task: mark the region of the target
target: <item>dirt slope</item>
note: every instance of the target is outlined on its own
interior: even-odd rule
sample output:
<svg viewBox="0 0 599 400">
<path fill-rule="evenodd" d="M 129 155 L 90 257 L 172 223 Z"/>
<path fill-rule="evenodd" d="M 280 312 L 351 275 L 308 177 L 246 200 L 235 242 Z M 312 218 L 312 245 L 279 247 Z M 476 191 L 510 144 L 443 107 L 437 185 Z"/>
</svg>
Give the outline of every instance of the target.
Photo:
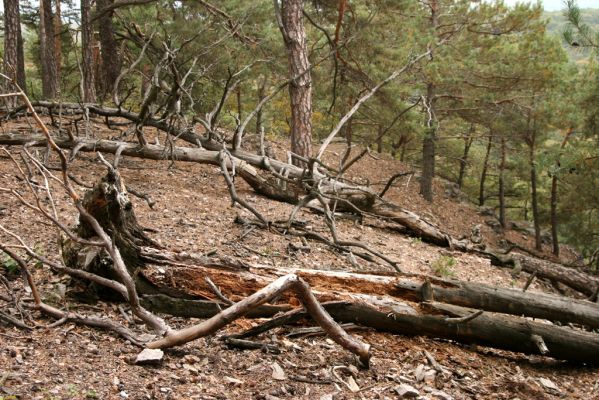
<svg viewBox="0 0 599 400">
<path fill-rule="evenodd" d="M 599 398 L 599 373 L 594 369 L 570 365 L 539 357 L 529 357 L 483 348 L 469 347 L 423 338 L 409 338 L 366 331 L 356 332 L 373 346 L 372 368 L 368 371 L 353 371 L 351 357 L 331 341 L 321 337 L 287 338 L 288 329 L 275 330 L 260 340 L 281 344 L 282 354 L 231 350 L 215 337 L 200 340 L 168 352 L 162 366 L 144 367 L 129 364 L 139 349 L 109 334 L 68 324 L 53 328 L 46 327 L 50 321 L 34 313 L 36 331 L 28 333 L 0 323 L 0 400 L 11 394 L 23 399 L 230 399 L 376 399 L 397 398 L 396 389 L 405 384 L 412 385 L 423 399 L 444 398 L 442 392 L 456 399 L 508 399 Z M 132 198 L 140 223 L 154 231 L 151 236 L 173 250 L 200 253 L 216 252 L 250 262 L 289 267 L 355 270 L 344 256 L 333 253 L 323 244 L 310 243 L 311 252 L 291 254 L 287 251 L 289 243 L 300 241 L 257 230 L 248 233 L 232 222 L 237 214 L 248 216 L 241 208 L 231 208 L 227 190 L 218 168 L 212 166 L 124 159 L 119 168 L 128 185 L 151 196 L 156 203 L 152 210 L 142 199 Z M 523 287 L 526 276 L 512 277 L 507 270 L 491 267 L 488 261 L 475 256 L 438 248 L 387 229 L 380 223 L 338 220 L 338 229 L 342 237 L 360 240 L 399 262 L 404 272 L 450 275 L 458 278 L 509 287 Z M 411 210 L 430 218 L 456 236 L 469 236 L 474 225 L 481 225 L 485 242 L 495 245 L 501 238 L 488 227 L 475 206 L 448 198 L 443 182 L 436 182 L 436 201 L 429 205 L 419 197 L 417 179 L 405 177 L 388 193 L 390 199 Z M 18 234 L 52 258 L 58 258 L 55 230 L 40 223 L 34 213 L 6 194 L 0 194 L 0 223 Z M 45 267 L 35 268 L 35 276 L 50 302 L 89 314 L 106 313 L 127 325 L 116 304 L 100 303 L 93 305 L 80 304 L 69 297 L 69 279 L 54 275 Z M 384 156 L 377 160 L 367 156 L 353 167 L 348 177 L 368 181 L 381 189 L 389 175 L 411 169 Z M 292 206 L 270 201 L 255 195 L 243 181 L 237 180 L 238 192 L 268 218 L 281 220 L 289 215 Z M 92 154 L 85 154 L 72 163 L 71 173 L 90 184 L 104 172 Z M 0 186 L 27 192 L 25 184 L 16 178 L 16 168 L 4 154 L 0 154 Z M 59 215 L 72 224 L 76 213 L 56 184 L 56 198 Z M 303 210 L 298 217 L 324 233 L 326 228 L 318 215 Z M 434 374 L 424 355 L 425 349 L 447 370 Z M 390 267 L 358 260 L 360 270 L 381 271 Z M 256 321 L 240 320 L 226 330 L 233 331 L 252 326 Z M 19 295 L 27 297 L 18 278 L 10 282 Z M 530 290 L 552 290 L 544 282 L 535 281 Z M 360 391 L 352 393 L 347 384 L 351 373 Z M 92 129 L 99 136 L 114 136 L 116 132 L 104 132 L 99 124 Z M 329 161 L 344 149 L 336 144 L 327 156 Z M 519 233 L 509 232 L 510 240 L 530 241 Z M 277 364 L 285 372 L 285 377 L 273 373 Z M 276 152 L 282 154 L 284 143 L 274 143 Z M 13 312 L 4 301 L 0 300 L 0 308 Z M 173 325 L 182 325 L 188 321 L 172 319 Z"/>
</svg>

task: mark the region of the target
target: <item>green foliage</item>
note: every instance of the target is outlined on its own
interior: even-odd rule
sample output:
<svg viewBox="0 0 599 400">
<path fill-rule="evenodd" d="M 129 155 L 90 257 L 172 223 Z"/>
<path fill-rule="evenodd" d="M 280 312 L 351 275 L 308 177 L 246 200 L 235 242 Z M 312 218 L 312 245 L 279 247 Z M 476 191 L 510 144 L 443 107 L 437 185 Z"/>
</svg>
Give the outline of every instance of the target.
<svg viewBox="0 0 599 400">
<path fill-rule="evenodd" d="M 439 258 L 432 262 L 431 267 L 432 270 L 435 275 L 446 278 L 455 276 L 454 268 L 457 263 L 456 259 L 450 256 L 440 256 Z"/>
<path fill-rule="evenodd" d="M 4 274 L 10 277 L 14 277 L 20 273 L 20 267 L 16 261 L 8 255 L 2 252 L 0 254 L 0 265 L 2 266 Z"/>
</svg>

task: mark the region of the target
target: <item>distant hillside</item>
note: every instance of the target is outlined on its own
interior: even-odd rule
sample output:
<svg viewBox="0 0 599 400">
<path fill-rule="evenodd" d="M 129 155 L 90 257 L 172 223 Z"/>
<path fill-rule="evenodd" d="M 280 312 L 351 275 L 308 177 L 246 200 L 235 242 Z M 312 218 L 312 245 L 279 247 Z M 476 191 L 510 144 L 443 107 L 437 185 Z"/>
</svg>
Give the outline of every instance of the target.
<svg viewBox="0 0 599 400">
<path fill-rule="evenodd" d="M 566 17 L 564 15 L 563 11 L 555 11 L 551 12 L 545 12 L 544 14 L 549 20 L 547 27 L 547 31 L 551 34 L 561 36 L 567 25 Z M 595 31 L 599 31 L 599 9 L 582 9 L 581 12 L 584 22 L 588 25 Z M 582 62 L 590 56 L 590 51 L 586 49 L 575 49 L 565 44 L 564 45 L 572 58 L 577 62 Z"/>
</svg>

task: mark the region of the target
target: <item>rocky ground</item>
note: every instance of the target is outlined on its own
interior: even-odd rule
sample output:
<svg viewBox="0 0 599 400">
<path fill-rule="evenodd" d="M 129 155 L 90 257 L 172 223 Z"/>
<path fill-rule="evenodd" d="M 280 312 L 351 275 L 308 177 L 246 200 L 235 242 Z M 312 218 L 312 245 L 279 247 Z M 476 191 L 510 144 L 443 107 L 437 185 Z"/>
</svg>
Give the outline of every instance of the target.
<svg viewBox="0 0 599 400">
<path fill-rule="evenodd" d="M 368 330 L 354 332 L 373 346 L 372 367 L 368 370 L 357 369 L 351 356 L 325 336 L 293 336 L 294 327 L 281 328 L 259 338 L 264 342 L 277 344 L 282 353 L 230 349 L 219 339 L 223 334 L 241 330 L 260 322 L 242 318 L 218 334 L 166 352 L 164 360 L 158 365 L 143 366 L 133 363 L 140 349 L 113 334 L 67 323 L 56 326 L 47 317 L 35 312 L 24 316 L 24 321 L 35 328 L 31 333 L 0 322 L 0 399 L 307 399 L 387 399 L 403 398 L 440 399 L 586 399 L 599 398 L 599 371 L 594 368 L 474 346 L 466 347 L 455 343 L 418 337 L 395 336 Z M 233 257 L 248 262 L 276 266 L 342 270 L 391 271 L 390 266 L 358 260 L 359 266 L 349 264 L 347 258 L 318 243 L 310 243 L 310 253 L 289 253 L 288 246 L 298 240 L 255 229 L 249 234 L 233 221 L 237 215 L 249 216 L 245 210 L 231 206 L 227 189 L 218 167 L 177 162 L 161 162 L 125 158 L 119 168 L 128 186 L 149 195 L 155 203 L 151 209 L 143 199 L 131 197 L 140 223 L 151 230 L 150 236 L 171 250 Z M 509 287 L 523 287 L 527 276 L 512 276 L 509 270 L 492 267 L 486 259 L 432 246 L 388 229 L 385 224 L 367 219 L 361 223 L 341 219 L 337 226 L 342 237 L 361 241 L 397 261 L 403 272 L 433 274 Z M 511 230 L 501 235 L 492 230 L 493 218 L 459 197 L 459 193 L 439 180 L 435 185 L 436 201 L 431 205 L 419 198 L 417 176 L 404 176 L 390 191 L 387 198 L 436 222 L 456 237 L 469 236 L 477 225 L 484 242 L 495 245 L 505 239 L 524 245 L 530 244 L 530 236 Z M 56 230 L 9 194 L 0 192 L 0 223 L 50 258 L 59 259 Z M 90 315 L 107 315 L 141 333 L 145 327 L 126 320 L 126 306 L 110 303 L 83 304 L 72 298 L 70 278 L 53 274 L 46 266 L 31 267 L 47 303 Z M 354 166 L 348 176 L 381 188 L 389 176 L 412 168 L 385 156 L 364 158 Z M 270 219 L 285 219 L 292 207 L 256 196 L 242 180 L 236 181 L 239 194 Z M 105 172 L 92 153 L 81 154 L 71 165 L 70 172 L 85 184 L 92 184 Z M 6 152 L 0 155 L 0 187 L 15 189 L 26 195 L 27 188 Z M 57 210 L 64 223 L 74 224 L 76 212 L 57 183 L 53 183 Z M 0 272 L 9 279 L 10 290 L 24 301 L 31 297 L 18 275 L 10 275 L 10 263 L 3 257 Z M 298 217 L 326 233 L 321 216 L 302 210 Z M 0 310 L 20 318 L 19 310 L 0 296 Z M 547 283 L 535 280 L 529 291 L 554 291 Z M 105 132 L 98 120 L 92 131 L 99 136 L 115 136 L 115 131 Z M 338 144 L 326 155 L 331 163 L 344 149 Z M 172 326 L 185 326 L 191 321 L 168 317 Z M 426 350 L 440 366 L 437 371 L 425 355 Z M 274 143 L 275 150 L 281 153 L 286 143 Z M 0 294 L 7 297 L 9 289 L 0 285 Z M 0 240 L 7 243 L 12 239 L 2 233 Z M 20 149 L 13 147 L 10 151 L 16 158 Z M 75 185 L 81 193 L 86 188 Z"/>
</svg>

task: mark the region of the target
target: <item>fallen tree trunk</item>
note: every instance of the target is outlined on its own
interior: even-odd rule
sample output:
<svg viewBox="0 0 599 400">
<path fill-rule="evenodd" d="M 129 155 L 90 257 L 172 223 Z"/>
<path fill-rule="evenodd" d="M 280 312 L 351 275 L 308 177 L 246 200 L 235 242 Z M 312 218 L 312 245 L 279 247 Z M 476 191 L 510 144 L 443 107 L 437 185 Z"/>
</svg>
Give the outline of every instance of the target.
<svg viewBox="0 0 599 400">
<path fill-rule="evenodd" d="M 597 297 L 599 286 L 599 279 L 595 277 L 581 272 L 574 268 L 568 267 L 549 261 L 536 258 L 518 253 L 502 254 L 497 251 L 492 252 L 485 251 L 480 253 L 489 257 L 493 265 L 502 267 L 517 268 L 531 274 L 536 274 L 537 277 L 543 278 L 559 282 L 588 296 L 591 301 L 599 301 Z"/>
<path fill-rule="evenodd" d="M 398 291 L 397 296 L 407 300 L 420 301 L 434 301 L 500 313 L 525 316 L 535 318 L 540 318 L 555 322 L 580 324 L 595 329 L 599 329 L 599 305 L 583 300 L 577 300 L 541 293 L 524 292 L 519 290 L 501 288 L 467 282 L 447 281 L 437 281 L 420 283 L 401 279 L 396 285 Z"/>
<path fill-rule="evenodd" d="M 535 292 L 524 292 L 520 290 L 494 287 L 476 283 L 451 280 L 445 280 L 429 277 L 409 278 L 320 270 L 273 268 L 262 266 L 252 266 L 246 271 L 217 271 L 197 265 L 173 266 L 174 275 L 168 279 L 179 290 L 192 296 L 200 296 L 206 299 L 217 300 L 203 277 L 210 275 L 214 283 L 219 286 L 224 295 L 235 299 L 253 292 L 273 279 L 286 274 L 295 273 L 307 282 L 317 294 L 321 301 L 330 301 L 338 299 L 333 293 L 346 298 L 358 295 L 379 296 L 383 298 L 416 302 L 434 301 L 512 315 L 544 319 L 555 322 L 579 324 L 595 329 L 599 328 L 599 305 L 585 300 L 577 300 L 559 296 Z M 156 273 L 156 267 L 150 266 L 143 274 L 157 286 L 162 286 L 160 274 Z M 236 282 L 235 276 L 242 276 L 243 284 Z"/>
<path fill-rule="evenodd" d="M 595 364 L 599 358 L 599 336 L 595 334 L 563 327 L 559 327 L 491 313 L 483 313 L 470 320 L 466 320 L 475 310 L 439 303 L 431 303 L 427 305 L 430 312 L 437 314 L 447 314 L 452 317 L 427 314 L 416 314 L 398 313 L 389 307 L 377 307 L 364 302 L 352 302 L 347 301 L 322 304 L 326 311 L 338 322 L 353 323 L 385 332 L 410 336 L 418 335 L 453 340 L 460 343 L 475 344 L 527 354 L 543 355 L 565 360 Z M 219 311 L 212 302 L 200 300 L 187 300 L 185 310 L 179 316 L 209 318 Z M 168 309 L 162 307 L 165 301 L 164 296 L 146 296 L 143 300 L 143 305 L 155 311 L 168 313 Z M 548 349 L 548 354 L 539 348 L 539 336 Z M 278 313 L 274 308 L 269 315 L 267 311 L 260 315 L 264 317 L 273 316 Z M 454 316 L 466 317 L 460 320 Z"/>
<path fill-rule="evenodd" d="M 370 214 L 391 220 L 405 227 L 425 241 L 444 247 L 451 247 L 457 250 L 476 253 L 490 259 L 492 264 L 505 267 L 519 265 L 525 272 L 536 273 L 537 277 L 553 280 L 560 282 L 596 300 L 599 289 L 599 279 L 562 265 L 516 253 L 505 255 L 495 250 L 482 250 L 473 248 L 467 243 L 455 240 L 435 225 L 413 213 L 396 205 L 382 201 L 369 189 L 345 184 L 324 176 L 320 175 L 312 178 L 322 179 L 320 187 L 324 194 L 330 196 L 331 201 L 339 200 L 340 209 L 345 203 L 345 209 L 351 212 Z M 158 160 L 175 160 L 219 165 L 219 152 L 196 148 L 170 147 L 148 145 L 141 147 L 133 143 L 78 138 L 74 141 L 65 137 L 60 137 L 55 140 L 61 148 L 71 149 L 74 157 L 78 151 L 113 153 L 117 159 L 122 155 Z M 259 193 L 274 199 L 294 204 L 308 191 L 299 183 L 291 183 L 283 190 L 275 177 L 260 172 L 255 168 L 267 168 L 265 162 L 275 168 L 285 169 L 291 177 L 305 178 L 305 171 L 297 167 L 264 157 L 241 151 L 233 152 L 234 157 L 228 158 L 227 163 L 234 162 L 236 171 Z M 19 134 L 2 134 L 0 138 L 0 144 L 9 145 L 25 145 L 46 146 L 46 139 L 42 136 L 27 136 Z"/>
<path fill-rule="evenodd" d="M 432 304 L 433 311 L 450 313 L 464 318 L 449 318 L 431 315 L 391 314 L 362 303 L 353 303 L 327 310 L 337 321 L 354 323 L 374 328 L 383 331 L 407 335 L 423 335 L 434 338 L 450 339 L 462 343 L 471 343 L 528 354 L 546 355 L 559 359 L 595 364 L 599 358 L 599 335 L 545 324 L 488 313 L 483 313 L 470 320 L 466 318 L 475 311 L 456 306 Z M 547 348 L 547 353 L 539 344 L 539 336 Z"/>
</svg>

